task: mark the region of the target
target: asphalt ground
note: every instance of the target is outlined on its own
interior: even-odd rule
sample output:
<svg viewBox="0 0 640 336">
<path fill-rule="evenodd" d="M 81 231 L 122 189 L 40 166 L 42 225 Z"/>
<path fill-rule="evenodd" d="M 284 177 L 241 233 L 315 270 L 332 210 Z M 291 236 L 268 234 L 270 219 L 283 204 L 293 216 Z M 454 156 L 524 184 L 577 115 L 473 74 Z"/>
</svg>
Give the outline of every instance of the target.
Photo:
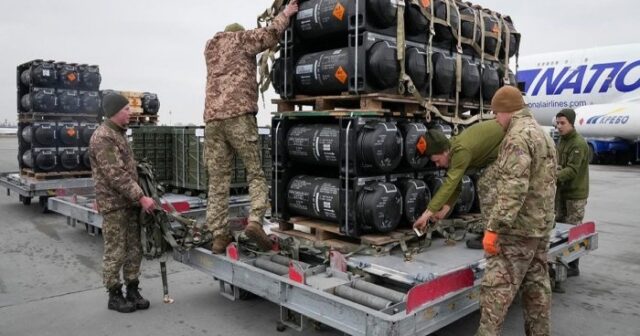
<svg viewBox="0 0 640 336">
<path fill-rule="evenodd" d="M 162 290 L 158 261 L 144 261 L 141 279 L 142 292 L 151 302 L 151 309 L 130 314 L 121 314 L 107 309 L 107 294 L 101 283 L 102 240 L 100 236 L 89 236 L 82 227 L 70 227 L 61 215 L 41 213 L 36 202 L 29 206 L 20 205 L 16 194 L 8 196 L 3 189 L 0 198 L 0 336 L 40 335 L 255 335 L 341 335 L 339 331 L 329 329 L 313 330 L 300 333 L 289 329 L 282 333 L 275 331 L 280 309 L 277 305 L 259 298 L 232 302 L 219 295 L 218 284 L 208 275 L 172 260 L 168 261 L 170 291 L 176 302 L 170 305 L 162 303 Z M 590 166 L 591 190 L 585 219 L 596 221 L 599 234 L 599 249 L 581 259 L 581 275 L 566 282 L 567 294 L 554 294 L 552 312 L 552 335 L 601 335 L 640 336 L 640 197 L 640 166 Z M 0 136 L 0 172 L 17 171 L 17 140 Z M 439 331 L 435 335 L 474 335 L 480 317 L 477 311 Z M 523 318 L 519 303 L 515 301 L 504 325 L 504 335 L 523 335 Z"/>
</svg>

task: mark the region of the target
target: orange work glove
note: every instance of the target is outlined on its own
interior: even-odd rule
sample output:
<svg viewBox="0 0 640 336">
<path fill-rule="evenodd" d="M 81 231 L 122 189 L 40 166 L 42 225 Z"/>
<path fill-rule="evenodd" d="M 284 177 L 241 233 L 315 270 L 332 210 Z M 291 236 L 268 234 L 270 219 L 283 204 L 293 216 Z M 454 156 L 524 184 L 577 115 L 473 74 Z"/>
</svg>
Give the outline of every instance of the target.
<svg viewBox="0 0 640 336">
<path fill-rule="evenodd" d="M 497 243 L 498 238 L 498 234 L 496 232 L 490 231 L 485 231 L 483 241 L 483 248 L 487 255 L 493 256 L 498 254 L 499 250 Z"/>
</svg>

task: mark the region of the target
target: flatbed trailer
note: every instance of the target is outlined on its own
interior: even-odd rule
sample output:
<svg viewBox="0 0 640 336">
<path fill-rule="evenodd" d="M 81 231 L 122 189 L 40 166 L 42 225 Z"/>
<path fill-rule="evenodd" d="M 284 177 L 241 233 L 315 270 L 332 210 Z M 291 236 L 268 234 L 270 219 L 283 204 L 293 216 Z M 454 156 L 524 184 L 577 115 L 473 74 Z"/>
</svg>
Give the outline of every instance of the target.
<svg viewBox="0 0 640 336">
<path fill-rule="evenodd" d="M 184 251 L 173 251 L 173 259 L 212 276 L 220 284 L 220 293 L 231 300 L 241 299 L 251 293 L 276 303 L 280 310 L 280 320 L 276 326 L 279 331 L 289 326 L 301 332 L 312 326 L 325 325 L 351 335 L 428 335 L 477 310 L 481 281 L 486 263 L 482 250 L 467 249 L 461 241 L 453 244 L 442 239 L 434 239 L 429 247 L 419 253 L 408 256 L 397 248 L 383 255 L 364 253 L 342 254 L 332 249 L 327 259 L 318 258 L 318 251 L 285 234 L 277 233 L 279 243 L 295 241 L 302 247 L 294 259 L 274 251 L 256 254 L 236 243 L 229 244 L 226 255 L 215 255 L 207 248 L 196 248 Z M 598 235 L 593 222 L 574 226 L 559 223 L 552 233 L 548 261 L 555 274 L 555 281 L 565 281 L 568 263 L 598 248 Z M 82 223 L 99 229 L 102 219 L 90 206 L 92 197 L 50 197 L 49 202 L 50 210 L 65 215 L 69 224 Z M 184 214 L 202 218 L 205 206 L 191 196 L 167 195 L 164 200 L 180 206 Z M 230 213 L 237 218 L 245 217 L 249 200 L 245 197 L 231 198 Z"/>
<path fill-rule="evenodd" d="M 6 188 L 7 196 L 11 196 L 12 192 L 18 195 L 20 202 L 25 205 L 30 205 L 33 197 L 38 197 L 40 206 L 43 212 L 49 211 L 47 200 L 51 197 L 56 196 L 63 196 L 77 194 L 88 194 L 93 192 L 94 186 L 94 180 L 90 177 L 81 177 L 69 178 L 49 179 L 43 180 L 25 176 L 21 176 L 19 172 L 9 172 L 5 173 L 0 173 L 0 186 Z"/>
<path fill-rule="evenodd" d="M 286 326 L 302 331 L 317 322 L 351 335 L 428 335 L 477 310 L 479 306 L 480 283 L 486 263 L 482 250 L 467 249 L 463 243 L 449 244 L 443 239 L 436 239 L 427 250 L 413 256 L 408 260 L 400 250 L 384 256 L 360 255 L 356 254 L 349 256 L 332 251 L 332 259 L 345 260 L 346 269 L 334 260 L 319 263 L 289 260 L 278 257 L 246 255 L 233 244 L 227 250 L 227 255 L 215 255 L 203 248 L 174 253 L 174 259 L 211 275 L 219 281 L 222 294 L 231 299 L 241 299 L 244 290 L 276 303 L 280 308 L 279 331 Z M 583 256 L 598 247 L 598 237 L 594 223 L 586 223 L 576 226 L 559 223 L 552 234 L 551 245 L 548 256 L 550 265 L 555 271 L 555 281 L 565 281 L 567 263 Z"/>
</svg>

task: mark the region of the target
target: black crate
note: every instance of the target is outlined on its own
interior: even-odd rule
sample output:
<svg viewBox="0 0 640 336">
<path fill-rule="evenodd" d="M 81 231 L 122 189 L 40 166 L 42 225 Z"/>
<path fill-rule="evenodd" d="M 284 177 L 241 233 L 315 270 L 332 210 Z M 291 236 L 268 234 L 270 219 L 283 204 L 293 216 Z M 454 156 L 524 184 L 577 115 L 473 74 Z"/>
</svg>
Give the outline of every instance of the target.
<svg viewBox="0 0 640 336">
<path fill-rule="evenodd" d="M 295 167 L 287 170 L 274 170 L 271 191 L 272 217 L 281 221 L 288 221 L 291 217 L 300 215 L 333 222 L 339 226 L 341 234 L 355 238 L 368 233 L 384 233 L 389 232 L 396 228 L 399 223 L 402 210 L 400 192 L 394 184 L 387 182 L 386 176 L 374 176 L 346 179 L 318 177 L 304 174 Z M 314 195 L 296 192 L 292 192 L 293 198 L 289 199 L 289 189 L 298 185 L 302 179 L 318 179 L 331 182 L 313 187 L 315 188 Z M 377 210 L 379 207 L 368 204 L 368 196 L 381 191 L 389 194 L 388 199 L 377 204 L 383 204 L 384 211 Z M 383 222 L 378 222 L 380 216 L 384 216 Z M 381 211 L 376 215 L 372 215 L 372 211 Z M 380 198 L 376 199 L 380 202 Z"/>
<path fill-rule="evenodd" d="M 399 66 L 396 59 L 396 41 L 395 37 L 369 32 L 356 34 L 348 34 L 348 46 L 332 49 L 326 49 L 311 52 L 307 49 L 301 48 L 294 45 L 283 47 L 280 52 L 280 56 L 276 61 L 272 75 L 273 86 L 278 94 L 283 98 L 290 98 L 296 95 L 325 95 L 340 94 L 346 92 L 357 94 L 376 92 L 397 93 Z M 407 50 L 414 48 L 426 50 L 423 44 L 406 42 Z M 423 72 L 427 69 L 420 69 L 419 72 Z"/>
<path fill-rule="evenodd" d="M 301 118 L 286 116 L 272 118 L 272 153 L 273 165 L 275 170 L 297 166 L 303 167 L 310 175 L 345 178 L 382 175 L 389 173 L 399 166 L 402 154 L 401 145 L 402 137 L 395 121 L 387 117 L 379 117 L 343 116 L 339 117 L 329 116 L 313 116 Z M 310 144 L 316 146 L 312 153 L 309 149 L 309 142 L 305 148 L 308 161 L 299 155 L 293 159 L 288 152 L 287 137 L 292 128 L 326 126 L 331 132 L 321 144 Z M 392 135 L 396 137 L 386 139 L 391 142 L 396 141 L 397 152 L 385 151 L 382 159 L 370 157 L 369 153 L 375 152 L 367 146 L 367 141 L 364 137 L 370 134 L 375 134 L 378 128 L 385 128 L 385 135 Z M 364 145 L 360 146 L 361 141 Z"/>
</svg>

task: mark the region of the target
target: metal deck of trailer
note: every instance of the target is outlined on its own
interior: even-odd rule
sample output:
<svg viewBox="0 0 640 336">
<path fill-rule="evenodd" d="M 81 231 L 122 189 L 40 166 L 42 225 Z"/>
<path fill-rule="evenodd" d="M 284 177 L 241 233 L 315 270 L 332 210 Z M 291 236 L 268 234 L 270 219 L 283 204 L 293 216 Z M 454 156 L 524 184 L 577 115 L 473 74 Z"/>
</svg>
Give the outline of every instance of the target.
<svg viewBox="0 0 640 336">
<path fill-rule="evenodd" d="M 434 332 L 478 309 L 479 285 L 484 272 L 485 262 L 483 251 L 467 249 L 462 242 L 451 246 L 436 239 L 431 247 L 406 262 L 400 250 L 386 256 L 364 256 L 356 255 L 346 258 L 350 271 L 344 272 L 323 264 L 309 267 L 301 278 L 294 266 L 290 264 L 288 274 L 280 275 L 256 266 L 257 257 L 240 255 L 236 258 L 213 254 L 208 250 L 200 248 L 184 252 L 174 252 L 174 259 L 211 275 L 221 282 L 221 290 L 228 290 L 227 296 L 238 299 L 240 289 L 253 293 L 279 305 L 281 310 L 281 323 L 301 331 L 311 324 L 309 320 L 316 321 L 351 335 L 426 335 Z M 560 223 L 553 234 L 548 261 L 554 265 L 567 264 L 597 248 L 598 235 L 592 222 L 576 227 Z M 382 309 L 376 309 L 335 295 L 336 288 L 343 286 L 353 286 L 354 281 L 368 278 L 375 279 L 383 284 L 391 283 L 394 288 L 404 285 L 407 290 L 403 300 Z M 566 278 L 566 273 L 558 272 L 557 277 Z M 290 312 L 295 312 L 296 320 L 292 322 Z"/>
<path fill-rule="evenodd" d="M 0 186 L 5 188 L 9 197 L 12 192 L 18 194 L 20 202 L 26 205 L 31 204 L 32 197 L 39 197 L 39 203 L 43 211 L 47 211 L 48 207 L 47 198 L 54 196 L 62 196 L 76 194 L 84 194 L 93 193 L 94 185 L 94 180 L 90 177 L 65 178 L 42 180 L 24 176 L 17 172 L 10 172 L 6 173 L 0 173 Z"/>
<path fill-rule="evenodd" d="M 382 256 L 354 255 L 344 256 L 335 251 L 333 253 L 344 260 L 347 268 L 310 258 L 301 252 L 299 260 L 288 259 L 274 252 L 256 255 L 243 253 L 236 243 L 230 245 L 226 255 L 214 255 L 206 248 L 196 248 L 182 252 L 173 251 L 174 259 L 210 275 L 220 283 L 221 294 L 233 300 L 240 299 L 246 291 L 278 304 L 280 308 L 280 327 L 287 326 L 301 331 L 318 322 L 351 335 L 427 335 L 438 330 L 478 309 L 479 285 L 484 272 L 485 262 L 483 251 L 465 248 L 464 243 L 446 244 L 444 239 L 436 239 L 429 248 L 407 260 L 401 251 L 393 250 L 391 254 Z M 598 237 L 594 223 L 587 223 L 577 226 L 559 224 L 552 234 L 549 262 L 556 270 L 556 280 L 561 281 L 567 278 L 564 265 L 598 248 Z M 102 219 L 91 207 L 92 197 L 68 196 L 49 198 L 50 209 L 64 215 L 70 224 L 83 223 L 99 229 Z M 184 195 L 166 195 L 165 201 L 182 205 L 185 214 L 200 217 L 204 214 L 204 200 Z M 231 216 L 246 216 L 247 196 L 231 198 Z M 283 238 L 287 235 L 276 234 Z M 358 287 L 364 283 L 365 288 Z"/>
</svg>

